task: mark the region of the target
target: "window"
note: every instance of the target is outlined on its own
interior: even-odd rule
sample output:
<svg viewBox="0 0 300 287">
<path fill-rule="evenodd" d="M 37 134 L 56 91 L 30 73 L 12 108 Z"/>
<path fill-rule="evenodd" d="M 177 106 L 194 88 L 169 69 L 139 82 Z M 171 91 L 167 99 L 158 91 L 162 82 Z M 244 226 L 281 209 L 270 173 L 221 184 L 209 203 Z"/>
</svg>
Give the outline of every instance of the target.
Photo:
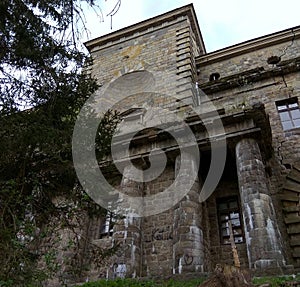
<svg viewBox="0 0 300 287">
<path fill-rule="evenodd" d="M 108 211 L 106 216 L 102 222 L 101 226 L 100 227 L 99 237 L 100 239 L 106 237 L 111 236 L 113 232 L 113 227 L 115 222 L 115 218 L 112 212 Z"/>
<path fill-rule="evenodd" d="M 215 81 L 219 79 L 220 78 L 220 74 L 217 72 L 212 73 L 209 77 L 209 81 Z"/>
<path fill-rule="evenodd" d="M 241 220 L 240 210 L 237 197 L 231 197 L 227 198 L 223 198 L 218 200 L 217 205 L 218 211 L 218 215 L 220 230 L 221 244 L 230 244 L 230 234 L 229 221 L 231 222 L 232 228 L 233 236 L 235 243 L 240 243 L 244 242 L 243 230 Z"/>
<path fill-rule="evenodd" d="M 279 114 L 283 129 L 284 130 L 288 130 L 300 127 L 300 112 L 297 98 L 292 98 L 285 100 L 276 102 L 277 109 Z"/>
<path fill-rule="evenodd" d="M 116 262 L 113 266 L 114 277 L 117 278 L 123 278 L 123 280 L 126 276 L 127 268 L 126 269 L 126 264 L 122 263 L 118 264 Z"/>
<path fill-rule="evenodd" d="M 130 121 L 134 121 L 139 120 L 141 122 L 142 122 L 143 117 L 146 111 L 144 108 L 132 108 L 128 110 L 127 110 L 120 115 L 122 119 L 126 122 Z"/>
</svg>

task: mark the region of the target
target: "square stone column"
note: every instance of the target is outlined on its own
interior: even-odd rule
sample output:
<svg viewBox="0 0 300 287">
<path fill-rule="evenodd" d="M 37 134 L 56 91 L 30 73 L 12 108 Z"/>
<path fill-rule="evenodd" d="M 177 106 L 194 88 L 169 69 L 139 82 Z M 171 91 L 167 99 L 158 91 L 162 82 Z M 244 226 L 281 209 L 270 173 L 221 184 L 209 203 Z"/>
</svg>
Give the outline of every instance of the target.
<svg viewBox="0 0 300 287">
<path fill-rule="evenodd" d="M 265 168 L 260 151 L 259 146 L 255 139 L 249 138 L 240 140 L 236 146 L 236 161 L 239 186 L 244 223 L 244 227 L 249 263 L 249 267 L 256 270 L 258 274 L 263 270 L 266 272 L 268 268 L 270 272 L 278 274 L 282 273 L 281 267 L 285 265 L 280 232 L 277 225 L 276 216 L 271 197 L 269 195 L 267 179 L 265 172 Z"/>
<path fill-rule="evenodd" d="M 136 278 L 140 276 L 141 264 L 141 217 L 134 217 L 134 215 L 130 213 L 122 219 L 119 219 L 116 223 L 114 227 L 113 240 L 121 244 L 117 253 L 120 255 L 114 265 L 121 267 L 126 277 Z M 134 181 L 131 176 L 135 169 L 133 165 L 130 164 L 124 168 L 123 172 L 123 176 L 120 187 L 120 192 L 133 197 L 142 196 L 143 190 L 143 183 Z M 128 206 L 128 210 L 130 210 L 130 198 L 127 201 Z"/>
<path fill-rule="evenodd" d="M 204 268 L 204 250 L 202 224 L 202 204 L 199 202 L 200 186 L 198 175 L 198 163 L 193 157 L 193 155 L 186 152 L 182 155 L 177 157 L 175 163 L 175 177 L 176 185 L 175 187 L 176 191 L 185 190 L 185 185 L 190 185 L 192 186 L 188 193 L 184 197 L 176 206 L 174 212 L 174 229 L 173 274 L 180 274 L 186 272 L 203 272 Z M 181 176 L 177 175 L 180 168 L 181 170 Z"/>
</svg>

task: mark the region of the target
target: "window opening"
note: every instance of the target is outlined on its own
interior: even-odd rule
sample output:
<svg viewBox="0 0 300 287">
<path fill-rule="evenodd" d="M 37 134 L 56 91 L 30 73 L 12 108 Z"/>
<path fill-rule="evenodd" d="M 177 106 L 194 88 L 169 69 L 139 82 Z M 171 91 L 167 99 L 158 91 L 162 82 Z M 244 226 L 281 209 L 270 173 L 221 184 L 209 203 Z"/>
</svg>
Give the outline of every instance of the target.
<svg viewBox="0 0 300 287">
<path fill-rule="evenodd" d="M 113 213 L 109 211 L 108 211 L 105 218 L 104 217 L 104 221 L 102 221 L 102 223 L 100 227 L 100 236 L 99 234 L 100 239 L 105 237 L 112 236 L 113 232 L 113 228 L 115 221 L 115 217 Z"/>
<path fill-rule="evenodd" d="M 220 230 L 221 244 L 230 244 L 230 234 L 229 221 L 231 222 L 233 234 L 234 242 L 237 243 L 244 243 L 244 238 L 241 220 L 241 215 L 237 197 L 232 197 L 226 198 L 219 199 L 217 203 L 218 211 L 218 215 Z"/>
<path fill-rule="evenodd" d="M 279 114 L 282 126 L 284 131 L 300 127 L 300 112 L 297 98 L 292 98 L 285 100 L 276 102 L 277 110 Z"/>
<path fill-rule="evenodd" d="M 126 276 L 127 269 L 125 264 L 123 263 L 118 263 L 120 264 L 115 263 L 113 266 L 113 271 L 115 279 L 116 278 L 123 278 L 123 280 Z"/>
<path fill-rule="evenodd" d="M 215 81 L 219 79 L 220 78 L 220 74 L 217 72 L 213 73 L 209 76 L 209 81 Z"/>
</svg>

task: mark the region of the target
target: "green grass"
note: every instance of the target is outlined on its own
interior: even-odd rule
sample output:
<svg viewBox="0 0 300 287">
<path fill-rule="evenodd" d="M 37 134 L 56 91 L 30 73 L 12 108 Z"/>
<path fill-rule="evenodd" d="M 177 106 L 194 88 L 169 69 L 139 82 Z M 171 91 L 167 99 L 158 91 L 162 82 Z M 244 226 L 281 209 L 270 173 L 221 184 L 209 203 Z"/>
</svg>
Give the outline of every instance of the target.
<svg viewBox="0 0 300 287">
<path fill-rule="evenodd" d="M 207 279 L 204 278 L 198 278 L 200 279 L 187 280 L 189 281 L 175 280 L 173 279 L 165 281 L 144 280 L 132 279 L 100 280 L 95 282 L 89 282 L 80 286 L 83 287 L 197 287 Z M 300 275 L 295 278 L 291 276 L 266 277 L 254 278 L 252 282 L 256 285 L 267 283 L 271 283 L 271 287 L 281 287 L 283 282 L 294 281 L 300 281 Z"/>
<path fill-rule="evenodd" d="M 253 283 L 259 285 L 259 284 L 270 283 L 271 285 L 271 287 L 278 287 L 282 286 L 281 284 L 285 282 L 294 281 L 299 281 L 300 283 L 300 277 L 299 275 L 295 278 L 294 278 L 291 276 L 287 276 L 269 277 L 265 277 L 255 278 L 253 279 Z"/>
<path fill-rule="evenodd" d="M 82 285 L 81 287 L 184 287 L 195 287 L 202 283 L 206 279 L 195 279 L 186 281 L 174 280 L 173 279 L 165 281 L 140 280 L 132 279 L 118 279 L 116 280 L 101 280 L 94 282 L 89 282 Z"/>
</svg>

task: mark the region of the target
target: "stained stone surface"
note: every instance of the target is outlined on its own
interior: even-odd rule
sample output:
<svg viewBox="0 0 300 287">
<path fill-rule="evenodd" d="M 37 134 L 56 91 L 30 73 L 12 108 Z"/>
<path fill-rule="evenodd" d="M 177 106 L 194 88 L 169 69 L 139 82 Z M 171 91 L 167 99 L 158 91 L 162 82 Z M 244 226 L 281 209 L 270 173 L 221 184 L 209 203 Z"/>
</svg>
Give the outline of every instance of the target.
<svg viewBox="0 0 300 287">
<path fill-rule="evenodd" d="M 284 130 L 275 103 L 287 99 L 300 99 L 300 32 L 298 28 L 277 33 L 206 54 L 192 6 L 185 7 L 87 43 L 94 63 L 88 69 L 101 85 L 96 96 L 97 105 L 116 108 L 124 115 L 121 129 L 115 145 L 125 145 L 130 141 L 130 158 L 124 158 L 120 151 L 119 158 L 124 167 L 122 174 L 113 168 L 109 157 L 100 165 L 108 181 L 126 195 L 145 197 L 160 194 L 177 180 L 176 189 L 182 188 L 191 181 L 196 170 L 195 159 L 191 156 L 188 161 L 181 163 L 186 174 L 177 179 L 180 159 L 180 151 L 175 139 L 164 131 L 163 119 L 168 122 L 167 129 L 181 130 L 177 119 L 184 119 L 194 132 L 201 155 L 200 166 L 197 176 L 188 194 L 170 208 L 161 213 L 141 218 L 130 216 L 118 219 L 114 226 L 113 236 L 99 239 L 98 232 L 101 219 L 90 219 L 90 229 L 87 233 L 91 241 L 103 246 L 110 246 L 117 241 L 121 243 L 120 250 L 100 267 L 92 266 L 86 275 L 92 280 L 102 277 L 112 278 L 125 276 L 130 277 L 166 278 L 174 276 L 196 277 L 213 271 L 217 263 L 233 265 L 231 246 L 222 242 L 217 202 L 229 197 L 237 197 L 242 220 L 243 242 L 236 244 L 242 268 L 250 268 L 253 274 L 264 275 L 296 272 L 300 267 L 299 189 L 298 167 L 293 165 L 300 159 L 300 129 Z M 210 116 L 209 101 L 202 97 L 204 92 L 219 114 L 226 134 L 227 153 L 225 170 L 215 190 L 205 202 L 199 202 L 199 195 L 210 166 L 211 143 L 219 138 L 209 138 L 205 124 L 213 127 L 214 119 Z M 144 171 L 149 167 L 149 154 L 155 148 L 166 153 L 166 165 L 162 173 L 151 181 L 137 182 L 130 179 L 131 168 L 124 164 L 130 162 Z M 267 60 L 269 56 L 282 54 L 281 61 L 276 65 L 268 65 Z M 158 208 L 160 201 L 155 199 L 148 205 L 154 209 Z M 209 81 L 211 73 L 220 73 L 220 79 Z M 169 201 L 175 200 L 170 196 L 162 200 Z M 158 129 L 150 125 L 160 125 Z M 284 207 L 280 201 L 284 197 Z M 162 113 L 155 114 L 156 109 Z"/>
</svg>

